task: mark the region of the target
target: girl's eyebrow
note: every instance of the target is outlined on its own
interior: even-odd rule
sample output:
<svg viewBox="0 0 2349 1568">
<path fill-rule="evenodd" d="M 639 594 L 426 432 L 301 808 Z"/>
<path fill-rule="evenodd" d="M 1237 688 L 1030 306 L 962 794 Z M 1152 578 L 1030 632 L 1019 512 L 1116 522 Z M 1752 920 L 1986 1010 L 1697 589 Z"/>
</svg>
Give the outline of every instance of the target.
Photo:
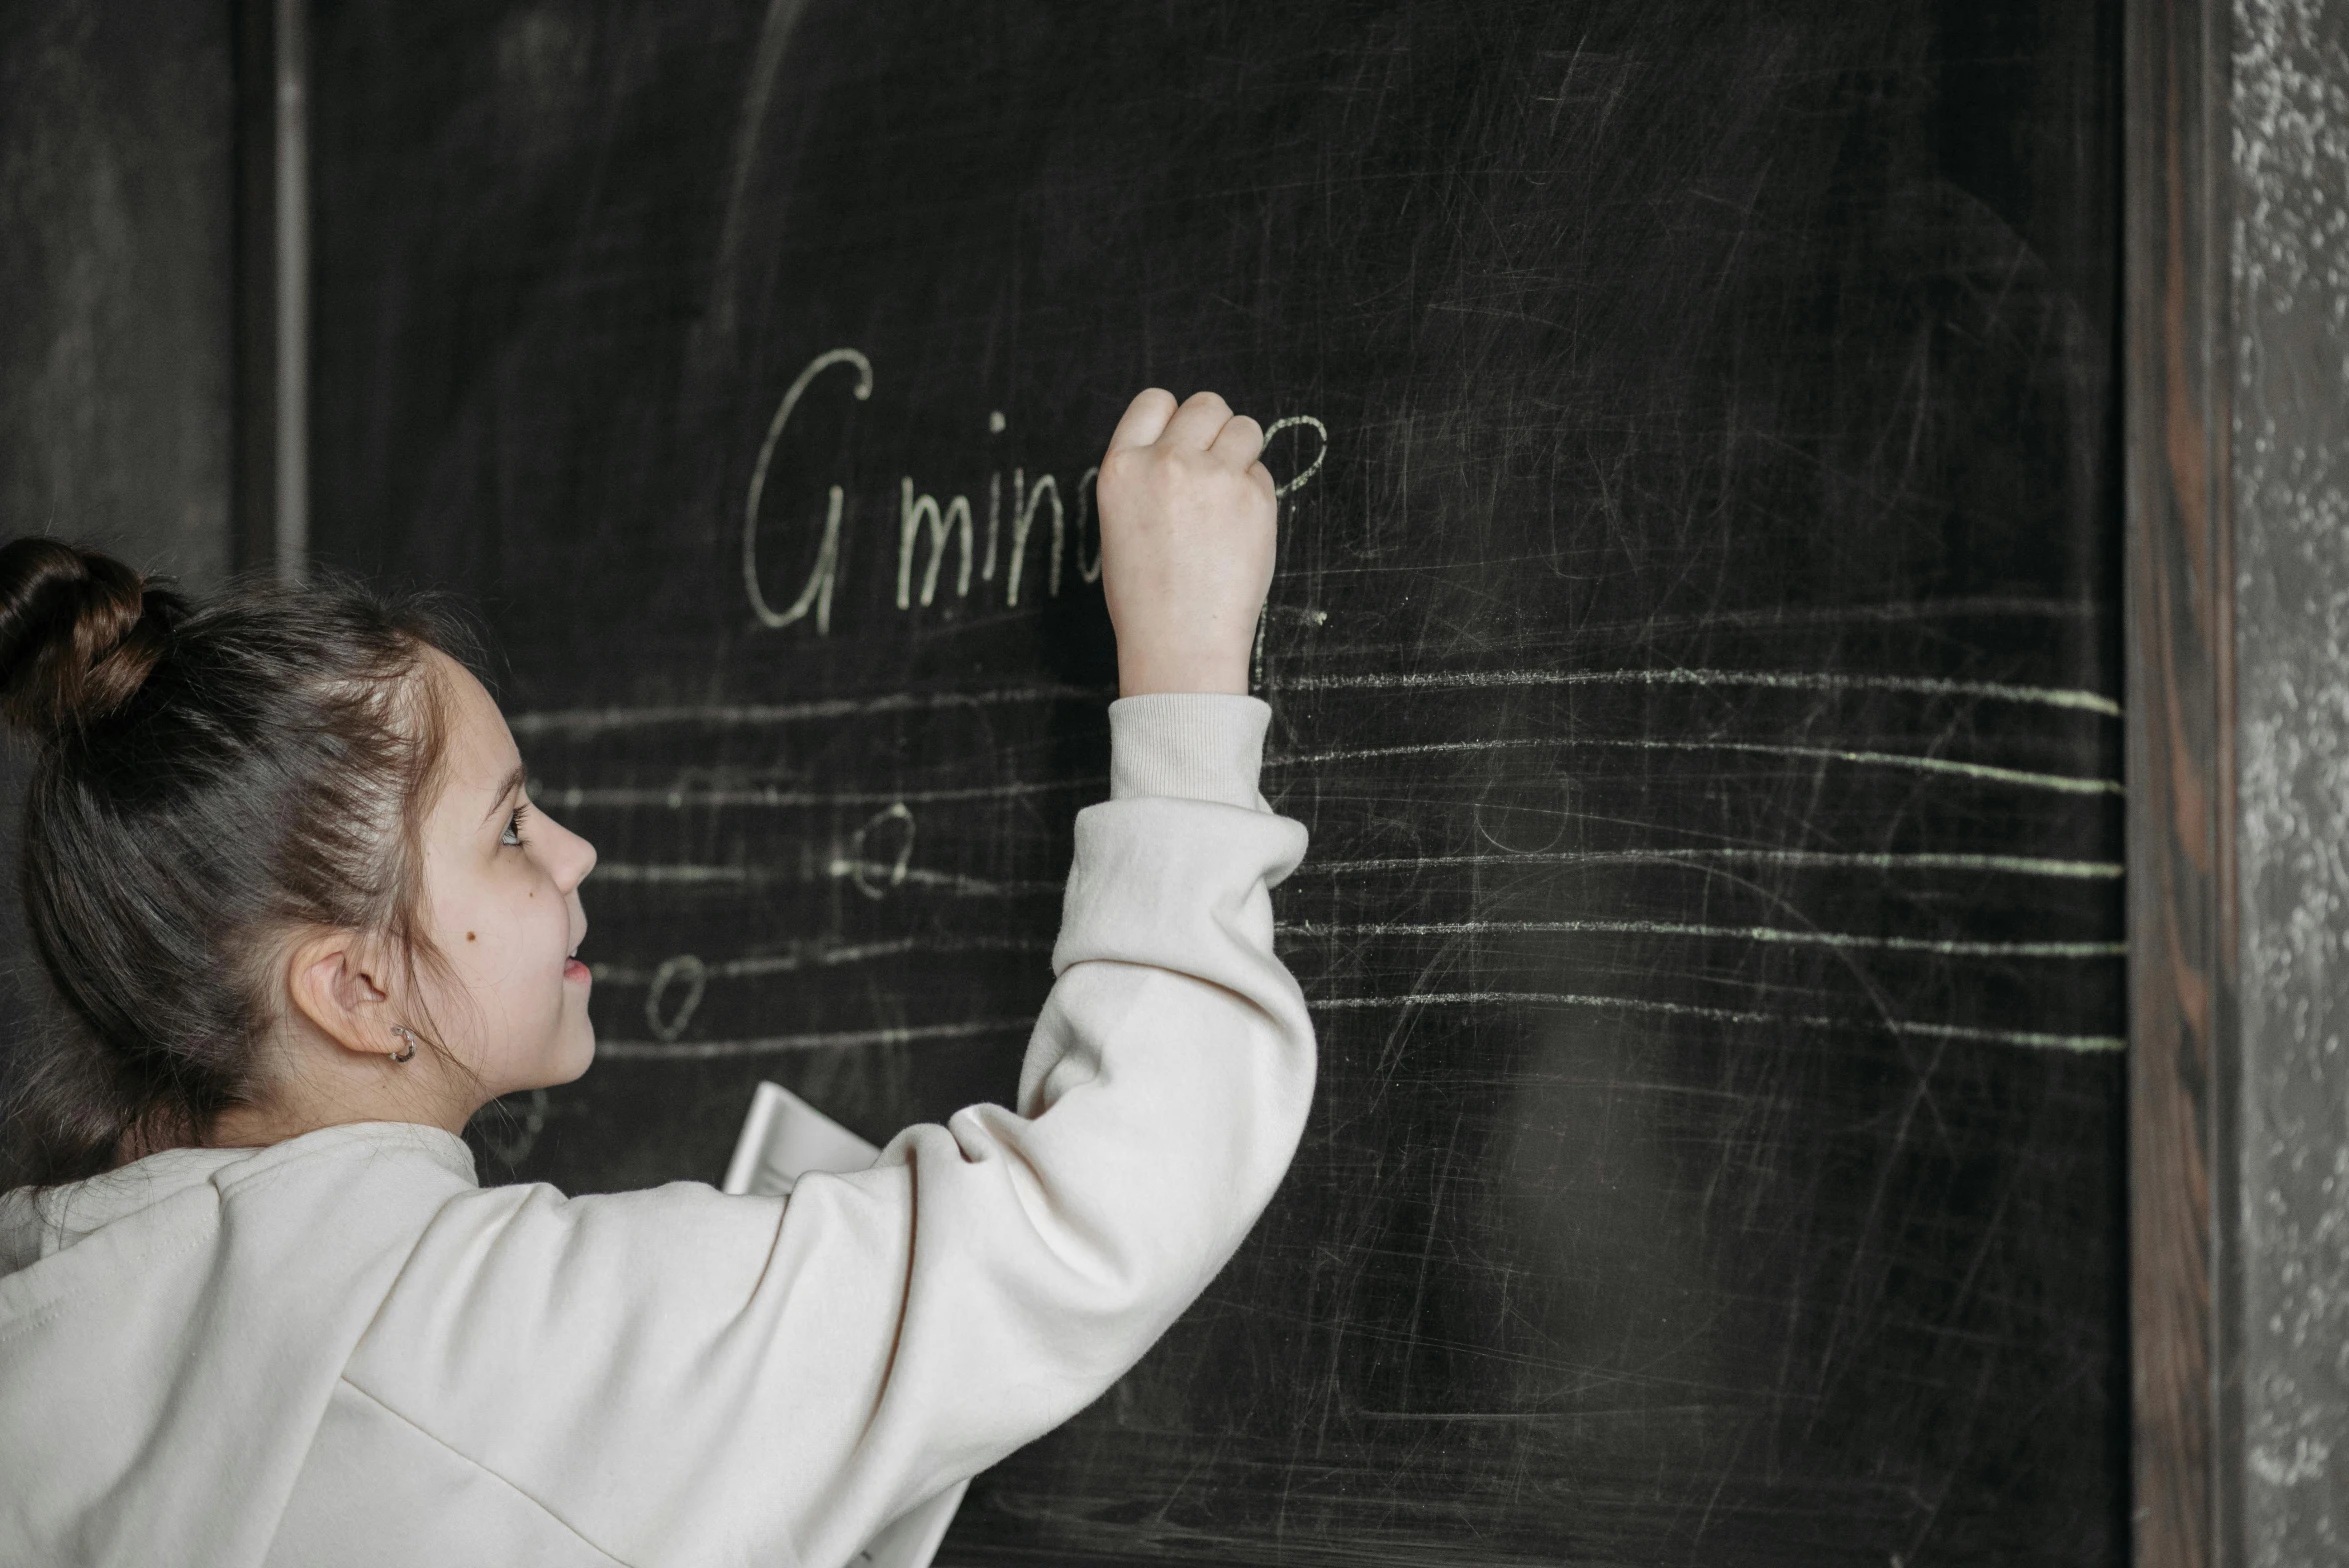
<svg viewBox="0 0 2349 1568">
<path fill-rule="evenodd" d="M 484 823 L 488 821 L 514 792 L 527 783 L 527 766 L 519 763 L 501 782 L 483 819 Z"/>
</svg>

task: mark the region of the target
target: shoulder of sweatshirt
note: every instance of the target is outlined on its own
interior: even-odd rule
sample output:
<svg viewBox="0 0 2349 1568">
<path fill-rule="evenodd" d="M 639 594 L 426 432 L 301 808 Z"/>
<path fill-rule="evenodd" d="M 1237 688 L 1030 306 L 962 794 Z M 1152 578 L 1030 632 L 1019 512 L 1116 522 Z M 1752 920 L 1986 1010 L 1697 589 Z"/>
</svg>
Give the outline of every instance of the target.
<svg viewBox="0 0 2349 1568">
<path fill-rule="evenodd" d="M 141 1270 L 151 1257 L 199 1252 L 223 1230 L 247 1220 L 274 1227 L 267 1213 L 284 1208 L 289 1222 L 332 1215 L 335 1228 L 346 1236 L 372 1229 L 371 1218 L 412 1230 L 446 1199 L 477 1187 L 470 1152 L 461 1141 L 441 1129 L 404 1123 L 369 1123 L 328 1128 L 262 1147 L 166 1150 L 95 1178 L 43 1190 L 17 1189 L 0 1196 L 0 1335 L 11 1319 L 58 1295 L 104 1290 L 108 1275 Z"/>
<path fill-rule="evenodd" d="M 213 1561 L 259 1561 L 274 1498 L 289 1484 L 342 1365 L 437 1211 L 476 1189 L 464 1144 L 444 1131 L 401 1123 L 325 1128 L 260 1150 L 171 1150 L 87 1182 L 8 1198 L 0 1220 L 15 1269 L 0 1278 L 0 1474 L 35 1478 L 36 1511 L 0 1514 L 0 1560 L 40 1562 L 62 1540 L 87 1546 L 74 1560 L 138 1561 L 155 1540 L 219 1542 Z"/>
</svg>

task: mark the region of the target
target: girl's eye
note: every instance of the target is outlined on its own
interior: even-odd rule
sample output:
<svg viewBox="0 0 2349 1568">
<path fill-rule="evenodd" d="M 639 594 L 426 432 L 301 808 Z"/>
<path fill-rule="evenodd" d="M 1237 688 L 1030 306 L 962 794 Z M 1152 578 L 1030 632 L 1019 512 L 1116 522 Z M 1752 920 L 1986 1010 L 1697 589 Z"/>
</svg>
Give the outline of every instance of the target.
<svg viewBox="0 0 2349 1568">
<path fill-rule="evenodd" d="M 521 847 L 525 841 L 522 823 L 530 808 L 525 804 L 514 808 L 501 832 L 500 844 L 507 847 Z"/>
</svg>

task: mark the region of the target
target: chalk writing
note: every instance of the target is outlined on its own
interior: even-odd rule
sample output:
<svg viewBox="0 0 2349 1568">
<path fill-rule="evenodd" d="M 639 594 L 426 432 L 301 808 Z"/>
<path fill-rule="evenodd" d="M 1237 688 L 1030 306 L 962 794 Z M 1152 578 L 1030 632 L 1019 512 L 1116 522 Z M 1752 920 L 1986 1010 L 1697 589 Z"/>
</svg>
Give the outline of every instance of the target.
<svg viewBox="0 0 2349 1568">
<path fill-rule="evenodd" d="M 2118 719 L 2123 711 L 2118 701 L 2092 691 L 1927 677 L 1772 671 L 1735 671 L 1683 668 L 1652 668 L 1621 670 L 1483 670 L 1315 676 L 1300 676 L 1284 683 L 1289 690 L 1310 691 L 1350 689 L 1425 690 L 1626 684 L 1780 688 L 1831 691 L 1873 690 L 1961 697 L 2071 709 Z"/>
<path fill-rule="evenodd" d="M 715 1060 L 828 1049 L 890 1046 L 1033 1030 L 1034 1017 L 989 1019 L 940 1024 L 797 1033 L 762 1038 L 687 1042 L 614 1040 L 598 1042 L 597 1053 L 605 1058 L 625 1060 Z"/>
<path fill-rule="evenodd" d="M 674 1040 L 684 1031 L 704 994 L 707 976 L 706 965 L 696 956 L 688 954 L 669 958 L 660 965 L 653 977 L 643 1006 L 647 1024 L 658 1037 L 664 1040 Z M 672 985 L 679 980 L 684 981 L 684 994 L 672 1009 L 663 1011 L 663 1000 Z"/>
<path fill-rule="evenodd" d="M 752 954 L 706 963 L 693 954 L 679 954 L 651 970 L 624 964 L 601 963 L 591 966 L 597 986 L 661 985 L 665 978 L 691 964 L 707 979 L 729 980 L 766 977 L 814 968 L 837 967 L 898 958 L 909 955 L 990 952 L 1050 952 L 1054 944 L 1050 937 L 979 933 L 891 939 L 859 943 L 815 942 L 793 945 L 780 952 Z"/>
<path fill-rule="evenodd" d="M 927 692 L 890 692 L 868 697 L 831 698 L 788 703 L 683 705 L 556 710 L 517 713 L 509 718 L 509 727 L 516 735 L 584 737 L 639 728 L 678 725 L 724 728 L 810 722 L 947 708 L 1075 701 L 1105 701 L 1116 695 L 1115 688 L 1048 684 L 1013 688 Z"/>
<path fill-rule="evenodd" d="M 845 875 L 864 897 L 875 900 L 883 899 L 889 890 L 903 886 L 910 876 L 916 824 L 909 808 L 900 800 L 874 815 L 853 834 L 846 855 L 831 862 L 834 875 Z M 896 853 L 884 866 L 877 866 L 867 855 L 868 843 L 878 834 L 897 837 Z"/>
<path fill-rule="evenodd" d="M 1701 866 L 1717 862 L 1836 869 L 1972 871 L 2006 875 L 2115 881 L 2124 875 L 2123 863 L 2025 856 L 1953 852 L 1853 852 L 1742 848 L 1694 848 L 1556 852 L 1532 851 L 1306 861 L 1302 873 L 1358 874 L 1457 867 L 1544 865 L 1586 866 L 1678 863 Z"/>
<path fill-rule="evenodd" d="M 1095 585 L 1102 573 L 1094 490 L 1099 467 L 1087 467 L 1066 491 L 1057 474 L 1012 467 L 1007 508 L 1002 469 L 988 474 L 984 539 L 969 494 L 925 490 L 913 474 L 901 474 L 896 485 L 894 605 L 907 613 L 936 606 L 947 583 L 958 602 L 991 585 L 1007 610 L 1020 607 L 1024 587 L 1029 601 L 1059 596 L 1072 569 L 1078 585 Z M 793 379 L 776 408 L 754 462 L 744 506 L 741 551 L 742 582 L 751 611 L 760 626 L 777 630 L 811 619 L 817 636 L 829 635 L 837 585 L 854 547 L 852 520 L 859 509 L 843 485 L 830 484 L 814 557 L 793 601 L 777 610 L 767 593 L 760 564 L 761 514 L 778 444 L 813 382 L 833 366 L 853 367 L 852 397 L 868 401 L 875 383 L 872 362 L 858 349 L 842 347 L 815 356 Z M 1323 421 L 1308 415 L 1287 415 L 1265 427 L 1268 458 L 1273 437 L 1294 431 L 1310 434 L 1317 443 L 1302 468 L 1276 486 L 1276 500 L 1295 494 L 1313 479 L 1326 459 L 1330 433 Z M 1041 582 L 1029 570 L 1031 539 L 1042 541 Z M 986 420 L 991 437 L 1008 428 L 1004 413 L 995 409 Z M 943 575 L 950 554 L 955 564 L 950 578 Z"/>
<path fill-rule="evenodd" d="M 743 501 L 741 566 L 745 597 L 759 627 L 830 636 L 843 573 L 874 572 L 881 580 L 855 601 L 915 615 L 969 603 L 1016 611 L 1100 582 L 1097 465 L 1066 476 L 993 456 L 961 486 L 902 471 L 877 496 L 856 496 L 850 479 L 817 486 L 824 500 L 801 517 L 768 516 L 790 430 L 811 396 L 870 401 L 877 373 L 865 352 L 844 346 L 814 356 L 789 383 L 766 426 Z M 858 827 L 771 860 L 606 862 L 597 879 L 720 897 L 781 882 L 845 884 L 867 901 L 919 895 L 1004 900 L 1059 894 L 1057 880 L 996 880 L 916 863 L 916 807 L 994 801 L 1099 786 L 1099 778 L 1026 780 L 909 790 L 827 790 L 691 770 L 670 784 L 580 785 L 543 794 L 555 809 L 871 809 Z M 1026 1026 L 998 1017 L 688 1041 L 711 984 L 981 945 L 1035 948 L 1039 938 L 1006 936 L 819 943 L 713 960 L 682 952 L 647 967 L 599 966 L 599 981 L 643 988 L 644 1040 L 607 1042 L 611 1056 L 689 1061 L 968 1038 Z M 1295 694 L 1409 694 L 1616 686 L 1875 694 L 2120 717 L 2120 703 L 2090 689 L 1920 675 L 1661 666 L 1650 668 L 1291 671 L 1276 685 Z M 1607 934 L 1968 959 L 2078 963 L 2124 958 L 2120 941 L 1908 936 L 1702 920 L 1466 918 L 1282 923 L 1284 942 Z M 2119 796 L 2121 782 L 1915 751 L 1702 733 L 1677 737 L 1546 734 L 1348 744 L 1267 757 L 1268 770 L 1294 770 L 1375 760 L 1587 748 L 1753 757 L 1906 771 L 1951 781 L 2065 795 Z M 1758 846 L 1382 856 L 1309 863 L 1305 873 L 1337 877 L 1473 867 L 1676 865 L 1717 878 L 1759 865 L 1828 873 L 1984 875 L 2074 881 L 2118 880 L 2118 862 L 1985 853 L 1800 850 Z M 965 692 L 891 692 L 787 702 L 584 709 L 517 714 L 515 733 L 579 738 L 667 725 L 707 730 L 815 723 L 902 712 L 1101 701 L 1110 690 L 1042 683 Z M 1393 994 L 1319 997 L 1311 1005 L 1332 1012 L 1491 1005 L 1610 1008 L 1739 1024 L 1801 1025 L 2078 1051 L 2116 1050 L 2117 1039 L 2052 1031 L 1801 1014 L 1569 991 L 1397 989 Z M 1293 413 L 1266 424 L 1264 453 L 1283 501 L 1313 482 L 1328 458 L 1331 432 L 1318 417 Z M 1326 610 L 1268 610 L 1258 629 L 1255 664 L 1263 682 L 1265 630 L 1278 615 L 1319 628 Z M 1011 424 L 998 408 L 983 420 L 991 454 Z"/>
<path fill-rule="evenodd" d="M 839 485 L 830 486 L 827 516 L 817 558 L 798 597 L 781 613 L 772 609 L 763 595 L 757 559 L 758 516 L 775 447 L 811 381 L 835 364 L 852 364 L 859 375 L 852 392 L 859 402 L 870 398 L 874 376 L 870 361 L 856 349 L 841 348 L 816 356 L 790 384 L 770 424 L 754 466 L 747 497 L 742 549 L 742 572 L 751 607 L 762 625 L 778 628 L 795 623 L 814 605 L 819 635 L 829 631 L 831 602 L 838 569 L 840 532 L 845 494 Z"/>
<path fill-rule="evenodd" d="M 1531 737 L 1508 739 L 1436 742 L 1405 745 L 1333 749 L 1321 752 L 1265 758 L 1266 769 L 1384 758 L 1551 748 L 1595 748 L 1693 752 L 1712 751 L 1843 762 L 1865 766 L 1911 769 L 2010 785 L 2075 794 L 2124 794 L 2125 786 L 2117 780 L 2046 773 L 1923 755 L 1721 740 L 1672 741 L 1657 739 Z"/>
<path fill-rule="evenodd" d="M 801 809 L 876 804 L 1010 799 L 1038 794 L 1095 792 L 1108 783 L 1105 775 L 1086 775 L 1065 778 L 903 791 L 813 791 L 758 785 L 731 787 L 677 785 L 645 788 L 572 786 L 531 792 L 533 797 L 549 810 L 739 808 Z"/>
<path fill-rule="evenodd" d="M 1626 996 L 1554 992 L 1473 991 L 1320 998 L 1309 998 L 1306 1006 L 1315 1011 L 1383 1010 L 1486 1005 L 1616 1009 L 1740 1024 L 1790 1023 L 1812 1027 L 1880 1030 L 1894 1034 L 2085 1052 L 2114 1052 L 2126 1050 L 2126 1040 L 2117 1036 L 2083 1035 L 1930 1023 L 1888 1018 L 1860 1019 L 1721 1008 Z"/>
<path fill-rule="evenodd" d="M 942 510 L 934 495 L 915 496 L 911 476 L 901 479 L 899 559 L 896 602 L 899 609 L 908 608 L 915 549 L 926 517 L 931 548 L 928 567 L 922 581 L 919 603 L 926 607 L 934 601 L 940 567 L 949 537 L 959 522 L 960 562 L 955 587 L 956 597 L 967 597 L 970 590 L 974 556 L 972 512 L 967 498 L 958 494 Z M 989 559 L 992 567 L 992 526 Z"/>
<path fill-rule="evenodd" d="M 709 964 L 693 953 L 669 956 L 649 973 L 633 966 L 602 964 L 591 966 L 598 986 L 647 986 L 643 1012 L 649 1030 L 661 1042 L 674 1042 L 686 1031 L 712 980 L 756 979 L 812 968 L 834 967 L 903 957 L 913 953 L 1002 952 L 1050 952 L 1051 940 L 1006 934 L 916 939 L 900 939 L 858 944 L 813 944 L 779 953 L 754 955 Z M 543 1123 L 543 1096 L 538 1105 L 538 1122 Z"/>
<path fill-rule="evenodd" d="M 1056 879 L 995 880 L 915 867 L 895 858 L 876 862 L 845 853 L 825 861 L 813 872 L 795 866 L 740 863 L 600 863 L 593 874 L 597 883 L 686 887 L 759 887 L 773 884 L 824 880 L 849 882 L 869 897 L 880 898 L 895 888 L 908 886 L 972 898 L 1013 898 L 1060 894 L 1064 885 Z"/>
<path fill-rule="evenodd" d="M 1319 437 L 1319 443 L 1310 462 L 1291 478 L 1276 485 L 1276 499 L 1284 498 L 1305 486 L 1319 471 L 1327 455 L 1329 432 L 1321 420 L 1307 415 L 1290 415 L 1274 420 L 1264 431 L 1264 449 L 1269 458 L 1275 437 L 1290 429 L 1309 429 Z"/>
<path fill-rule="evenodd" d="M 2125 942 L 2008 940 L 1996 941 L 1908 937 L 1758 926 L 1733 926 L 1650 920 L 1581 919 L 1577 920 L 1469 920 L 1430 922 L 1302 922 L 1276 928 L 1288 935 L 1317 938 L 1373 936 L 1570 934 L 1638 934 L 1870 949 L 1939 955 L 2053 959 L 2093 959 L 2126 957 Z"/>
</svg>

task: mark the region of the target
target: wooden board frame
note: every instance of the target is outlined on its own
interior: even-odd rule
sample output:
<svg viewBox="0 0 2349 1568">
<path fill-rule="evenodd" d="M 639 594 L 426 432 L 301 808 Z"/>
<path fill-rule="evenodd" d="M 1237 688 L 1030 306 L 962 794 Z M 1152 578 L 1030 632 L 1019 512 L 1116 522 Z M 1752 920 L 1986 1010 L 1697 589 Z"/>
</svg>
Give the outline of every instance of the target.
<svg viewBox="0 0 2349 1568">
<path fill-rule="evenodd" d="M 308 0 L 235 0 L 231 10 L 234 87 L 234 294 L 230 563 L 238 573 L 299 580 L 306 565 L 308 518 L 309 221 L 307 176 Z"/>
<path fill-rule="evenodd" d="M 2130 1004 L 2130 1275 L 2135 1562 L 2142 1568 L 2231 1568 L 2242 1561 L 2240 1342 L 2236 1113 L 2239 1091 L 2232 508 L 2229 163 L 2230 7 L 2221 0 L 2128 0 L 2125 31 L 2123 410 L 2125 454 Z"/>
</svg>

